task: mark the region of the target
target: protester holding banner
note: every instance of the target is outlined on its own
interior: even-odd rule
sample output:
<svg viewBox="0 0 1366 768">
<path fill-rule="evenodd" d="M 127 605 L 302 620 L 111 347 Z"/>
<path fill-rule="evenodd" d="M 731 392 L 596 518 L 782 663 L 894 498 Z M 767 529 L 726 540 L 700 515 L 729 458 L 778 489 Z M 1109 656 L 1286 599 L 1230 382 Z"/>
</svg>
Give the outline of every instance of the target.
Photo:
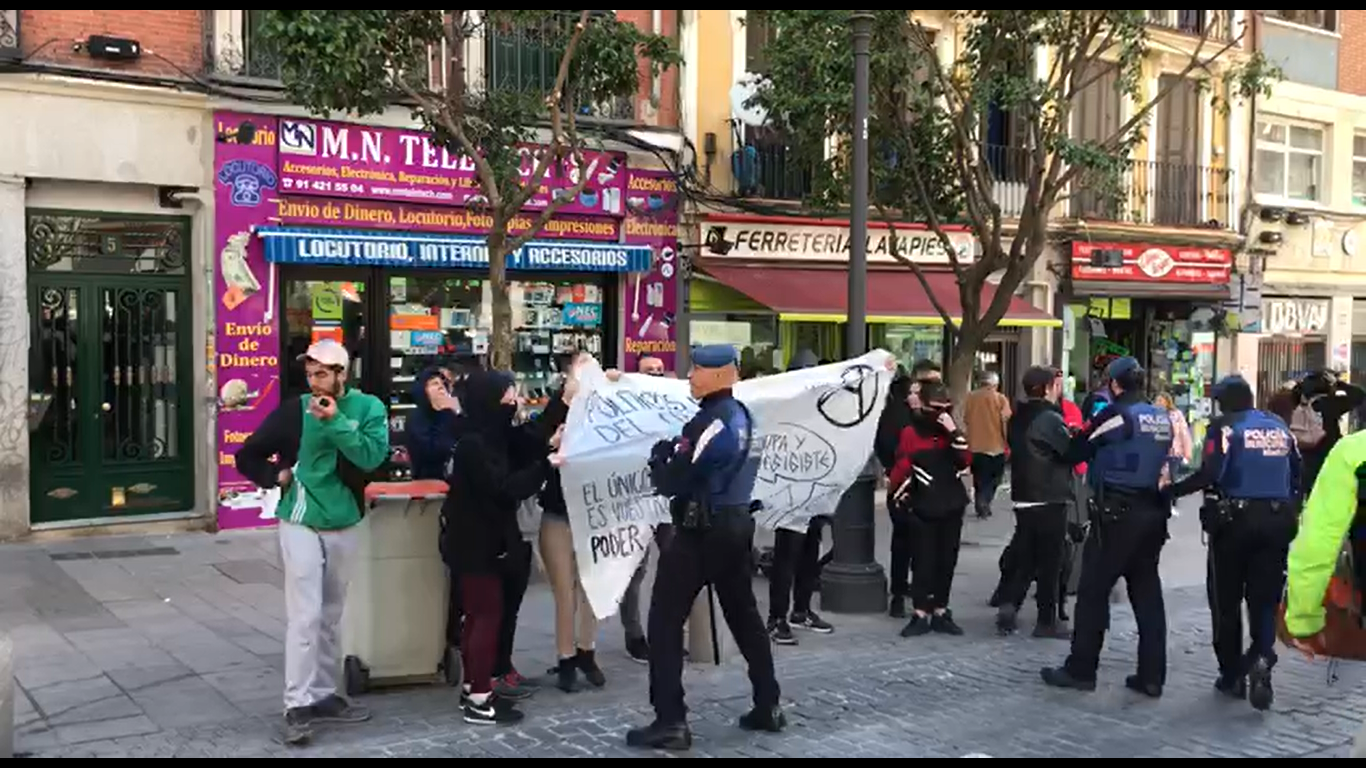
<svg viewBox="0 0 1366 768">
<path fill-rule="evenodd" d="M 911 593 L 913 614 L 901 632 L 902 637 L 918 636 L 933 632 L 954 635 L 964 634 L 949 611 L 949 600 L 961 542 L 961 533 L 969 497 L 959 474 L 971 465 L 971 456 L 966 438 L 951 417 L 952 405 L 946 387 L 938 380 L 921 383 L 911 424 L 903 430 L 890 478 L 890 504 L 907 522 L 913 548 Z"/>
<path fill-rule="evenodd" d="M 650 454 L 650 478 L 656 492 L 669 498 L 676 531 L 673 542 L 661 553 L 659 571 L 667 576 L 654 582 L 649 620 L 650 652 L 650 694 L 657 718 L 649 725 L 627 733 L 627 745 L 643 748 L 685 750 L 692 746 L 682 683 L 683 626 L 702 587 L 712 585 L 725 618 L 748 665 L 754 689 L 754 708 L 739 719 L 742 729 L 778 732 L 787 724 L 779 705 L 779 688 L 774 671 L 772 651 L 752 590 L 753 499 L 762 451 L 750 410 L 731 393 L 738 378 L 738 355 L 729 344 L 695 348 L 689 380 L 692 396 L 699 400 L 698 411 L 684 426 L 679 437 L 658 442 Z"/>
<path fill-rule="evenodd" d="M 555 638 L 557 653 L 556 678 L 558 687 L 566 693 L 576 690 L 579 671 L 593 687 L 603 687 L 607 680 L 596 662 L 595 649 L 598 622 L 586 598 L 580 579 L 564 494 L 558 470 L 551 468 L 544 488 L 538 497 L 542 512 L 539 540 L 540 551 L 552 589 L 555 607 Z M 571 402 L 578 391 L 576 369 L 579 359 L 575 359 L 567 368 L 564 385 L 558 396 L 552 397 L 537 422 L 544 432 L 552 434 L 563 425 Z M 587 357 L 585 352 L 575 358 Z"/>
<path fill-rule="evenodd" d="M 643 663 L 649 663 L 649 645 L 640 616 L 641 587 L 647 572 L 649 554 L 648 549 L 635 571 L 620 604 L 619 615 L 625 638 L 626 651 L 632 660 Z M 643 375 L 663 378 L 666 374 L 664 361 L 658 357 L 644 355 L 638 361 L 638 372 Z M 656 547 L 662 550 L 672 538 L 672 526 L 666 522 L 655 526 L 654 535 Z M 606 372 L 609 379 L 614 381 L 619 378 L 621 372 L 613 370 Z"/>
<path fill-rule="evenodd" d="M 465 616 L 461 646 L 466 679 L 464 719 L 473 724 L 511 723 L 523 718 L 507 695 L 494 696 L 493 684 L 506 622 L 515 623 L 515 607 L 504 594 L 515 591 L 530 551 L 523 540 L 517 517 L 517 505 L 541 491 L 549 470 L 548 454 L 557 442 L 558 433 L 538 455 L 517 459 L 514 448 L 520 437 L 513 423 L 519 404 L 514 380 L 508 373 L 480 370 L 467 379 L 463 404 L 468 426 L 452 453 L 447 472 L 449 491 L 442 510 L 449 521 L 446 546 L 459 573 Z"/>
<path fill-rule="evenodd" d="M 769 577 L 769 609 L 768 630 L 773 642 L 782 645 L 794 645 L 798 642 L 792 631 L 794 625 L 821 634 L 833 633 L 834 627 L 811 610 L 811 601 L 820 572 L 821 520 L 813 517 L 805 532 L 786 529 L 775 530 L 773 567 Z M 792 357 L 788 370 L 793 371 L 815 367 L 819 361 L 815 353 L 809 349 L 803 349 Z"/>
</svg>

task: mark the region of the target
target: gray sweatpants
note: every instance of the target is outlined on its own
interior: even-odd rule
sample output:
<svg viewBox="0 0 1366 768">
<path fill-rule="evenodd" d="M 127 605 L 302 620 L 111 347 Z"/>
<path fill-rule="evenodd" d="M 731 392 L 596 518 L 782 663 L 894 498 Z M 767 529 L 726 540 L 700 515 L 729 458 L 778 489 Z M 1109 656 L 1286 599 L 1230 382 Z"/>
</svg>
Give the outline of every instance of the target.
<svg viewBox="0 0 1366 768">
<path fill-rule="evenodd" d="M 1349 757 L 1354 758 L 1366 758 L 1366 722 L 1363 723 L 1355 738 Z"/>
<path fill-rule="evenodd" d="M 287 623 L 285 650 L 285 682 L 284 703 L 286 709 L 310 706 L 336 693 L 340 662 L 340 628 L 352 561 L 357 545 L 357 532 L 355 528 L 338 531 L 318 531 L 282 520 L 278 522 L 281 558 L 284 568 Z"/>
</svg>

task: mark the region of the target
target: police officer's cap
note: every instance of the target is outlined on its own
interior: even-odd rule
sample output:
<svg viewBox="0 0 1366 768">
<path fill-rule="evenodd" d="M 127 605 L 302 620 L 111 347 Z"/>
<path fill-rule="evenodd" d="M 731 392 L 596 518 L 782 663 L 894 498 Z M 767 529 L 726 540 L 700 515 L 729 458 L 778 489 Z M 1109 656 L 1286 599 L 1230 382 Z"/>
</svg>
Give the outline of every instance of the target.
<svg viewBox="0 0 1366 768">
<path fill-rule="evenodd" d="M 1251 387 L 1247 381 L 1240 375 L 1236 374 L 1231 374 L 1226 376 L 1218 381 L 1210 391 L 1211 397 L 1217 400 L 1222 398 L 1226 395 L 1241 393 L 1251 394 Z"/>
<path fill-rule="evenodd" d="M 1106 369 L 1106 376 L 1110 379 L 1115 380 L 1136 373 L 1143 373 L 1143 368 L 1139 362 L 1131 356 L 1125 356 L 1113 360 Z"/>
<path fill-rule="evenodd" d="M 693 365 L 700 368 L 716 369 L 739 364 L 739 356 L 734 346 L 726 344 L 709 344 L 694 347 L 691 355 Z"/>
</svg>

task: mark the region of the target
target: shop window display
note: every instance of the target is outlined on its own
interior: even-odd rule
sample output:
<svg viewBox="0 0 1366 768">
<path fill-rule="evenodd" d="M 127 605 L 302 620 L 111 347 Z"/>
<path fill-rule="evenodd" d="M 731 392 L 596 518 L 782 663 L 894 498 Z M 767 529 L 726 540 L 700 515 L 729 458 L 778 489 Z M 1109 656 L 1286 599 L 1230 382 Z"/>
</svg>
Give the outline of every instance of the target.
<svg viewBox="0 0 1366 768">
<path fill-rule="evenodd" d="M 313 343 L 325 338 L 340 342 L 351 354 L 351 369 L 348 374 L 350 382 L 362 382 L 366 357 L 362 349 L 367 340 L 364 311 L 365 283 L 361 281 L 290 280 L 286 282 L 283 296 L 285 337 L 282 347 L 285 363 L 284 391 L 287 395 L 302 393 L 307 389 L 303 368 L 296 360 Z"/>
</svg>

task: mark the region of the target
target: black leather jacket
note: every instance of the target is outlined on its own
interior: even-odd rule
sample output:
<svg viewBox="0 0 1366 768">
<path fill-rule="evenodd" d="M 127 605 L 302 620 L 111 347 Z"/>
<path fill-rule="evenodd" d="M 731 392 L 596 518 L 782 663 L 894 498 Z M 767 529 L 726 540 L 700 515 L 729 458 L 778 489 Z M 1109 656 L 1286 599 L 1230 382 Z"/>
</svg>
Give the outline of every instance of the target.
<svg viewBox="0 0 1366 768">
<path fill-rule="evenodd" d="M 1011 499 L 1016 502 L 1039 503 L 1064 503 L 1073 500 L 1073 463 L 1069 460 L 1070 434 L 1059 407 L 1043 399 L 1032 399 L 1018 404 L 1008 423 L 1008 439 L 1011 451 Z"/>
</svg>

